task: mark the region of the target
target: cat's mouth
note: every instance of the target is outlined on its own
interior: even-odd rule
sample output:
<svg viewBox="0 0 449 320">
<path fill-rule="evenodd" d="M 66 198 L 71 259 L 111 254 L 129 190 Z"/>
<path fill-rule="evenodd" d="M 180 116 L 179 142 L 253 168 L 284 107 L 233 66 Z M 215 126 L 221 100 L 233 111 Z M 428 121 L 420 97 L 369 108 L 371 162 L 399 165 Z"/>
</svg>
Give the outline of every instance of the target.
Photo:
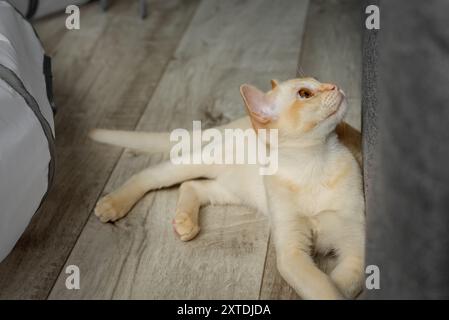
<svg viewBox="0 0 449 320">
<path fill-rule="evenodd" d="M 327 117 L 326 119 L 330 118 L 336 114 L 339 110 L 340 109 L 341 101 L 337 107 L 336 107 L 335 111 L 331 112 Z"/>
<path fill-rule="evenodd" d="M 339 100 L 335 108 L 326 118 L 326 120 L 338 114 L 342 107 L 344 104 L 343 102 L 345 101 L 345 95 L 343 91 L 344 90 L 338 89 L 340 94 L 339 96 Z"/>
<path fill-rule="evenodd" d="M 336 107 L 335 106 L 335 110 L 330 113 L 326 118 L 327 119 L 328 119 L 334 116 L 339 112 L 337 111 L 340 111 L 342 104 L 343 106 L 344 99 L 345 99 L 343 95 L 340 98 L 338 103 Z"/>
</svg>

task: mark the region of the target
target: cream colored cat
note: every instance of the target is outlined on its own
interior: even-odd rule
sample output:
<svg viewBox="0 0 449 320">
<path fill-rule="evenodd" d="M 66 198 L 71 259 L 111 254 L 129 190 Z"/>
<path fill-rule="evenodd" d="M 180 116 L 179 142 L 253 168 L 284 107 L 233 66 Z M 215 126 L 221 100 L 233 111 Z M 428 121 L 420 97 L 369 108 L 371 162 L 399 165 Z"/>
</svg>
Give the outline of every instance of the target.
<svg viewBox="0 0 449 320">
<path fill-rule="evenodd" d="M 327 299 L 354 298 L 361 290 L 364 277 L 364 204 L 360 166 L 357 162 L 360 158 L 360 140 L 355 129 L 341 122 L 347 109 L 344 93 L 334 85 L 321 83 L 311 77 L 280 82 L 272 80 L 272 90 L 265 93 L 250 85 L 242 85 L 240 89 L 249 117 L 242 118 L 220 128 L 231 128 L 278 129 L 279 140 L 278 145 L 279 169 L 275 175 L 260 176 L 257 165 L 175 165 L 168 161 L 149 168 L 135 175 L 120 188 L 100 200 L 95 209 L 95 214 L 104 222 L 117 220 L 125 216 L 137 201 L 148 191 L 170 186 L 180 183 L 180 193 L 173 225 L 181 240 L 186 241 L 195 237 L 200 230 L 199 221 L 199 207 L 209 204 L 243 204 L 253 207 L 269 216 L 276 250 L 278 270 L 285 280 L 305 299 Z M 169 133 L 150 133 L 115 131 L 96 129 L 91 134 L 93 140 L 149 152 L 170 152 Z M 336 255 L 335 264 L 327 268 L 328 275 L 319 269 L 312 258 L 318 253 Z"/>
</svg>

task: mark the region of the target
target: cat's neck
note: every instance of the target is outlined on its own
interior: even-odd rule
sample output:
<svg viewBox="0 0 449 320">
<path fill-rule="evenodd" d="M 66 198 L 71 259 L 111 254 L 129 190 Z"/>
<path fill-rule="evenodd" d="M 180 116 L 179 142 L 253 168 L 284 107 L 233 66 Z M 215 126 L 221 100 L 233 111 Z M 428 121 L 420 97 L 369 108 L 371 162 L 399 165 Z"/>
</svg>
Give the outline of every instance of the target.
<svg viewBox="0 0 449 320">
<path fill-rule="evenodd" d="M 322 181 L 323 176 L 327 175 L 332 164 L 340 152 L 342 146 L 338 140 L 336 133 L 333 132 L 321 140 L 308 141 L 308 144 L 303 141 L 282 141 L 278 146 L 278 169 L 276 173 L 273 177 L 287 179 L 301 185 L 313 185 Z M 265 179 L 272 179 L 272 176 L 266 176 Z"/>
<path fill-rule="evenodd" d="M 330 158 L 333 152 L 338 149 L 339 143 L 336 133 L 333 132 L 322 139 L 316 139 L 304 141 L 298 140 L 283 141 L 279 143 L 278 150 L 279 164 L 280 168 L 294 167 L 296 168 L 301 167 L 305 169 L 309 165 L 316 167 L 325 166 L 326 161 Z"/>
<path fill-rule="evenodd" d="M 337 133 L 333 132 L 328 135 L 324 137 L 305 139 L 288 139 L 279 141 L 278 146 L 278 150 L 280 154 L 287 154 L 291 153 L 296 154 L 304 154 L 325 152 L 338 143 Z"/>
</svg>

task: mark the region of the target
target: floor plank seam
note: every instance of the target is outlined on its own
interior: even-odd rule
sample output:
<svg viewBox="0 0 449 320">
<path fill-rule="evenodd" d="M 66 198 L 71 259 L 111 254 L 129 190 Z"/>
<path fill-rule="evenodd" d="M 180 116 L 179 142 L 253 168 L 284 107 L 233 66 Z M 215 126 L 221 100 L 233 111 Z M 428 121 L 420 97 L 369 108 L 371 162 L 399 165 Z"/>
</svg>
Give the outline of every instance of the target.
<svg viewBox="0 0 449 320">
<path fill-rule="evenodd" d="M 302 74 L 305 72 L 304 71 L 302 67 L 302 63 L 303 55 L 305 50 L 303 50 L 303 44 L 305 43 L 305 39 L 307 30 L 307 27 L 310 17 L 309 13 L 311 5 L 310 6 L 310 2 L 311 1 L 307 2 L 307 7 L 306 12 L 307 12 L 305 16 L 303 32 L 300 38 L 300 48 L 297 63 L 296 65 L 298 66 L 296 72 L 296 76 L 299 77 L 307 76 L 307 74 Z"/>
<path fill-rule="evenodd" d="M 306 14 L 305 17 L 306 17 L 303 22 L 303 31 L 300 37 L 300 43 L 299 52 L 297 60 L 297 64 L 296 64 L 298 67 L 295 73 L 297 77 L 303 76 L 305 76 L 300 73 L 304 72 L 302 70 L 301 64 L 302 56 L 304 51 L 303 49 L 303 45 L 305 42 L 305 35 L 307 31 L 307 25 L 309 17 L 310 2 L 307 2 Z M 265 273 L 268 261 L 268 255 L 271 239 L 271 231 L 270 231 L 268 236 L 267 243 L 267 247 L 265 255 L 264 265 L 260 284 L 259 293 L 258 299 L 261 300 L 263 287 L 264 287 Z"/>
<path fill-rule="evenodd" d="M 268 259 L 268 255 L 271 238 L 271 230 L 268 235 L 267 242 L 267 246 L 265 256 L 263 269 L 262 274 L 259 291 L 258 300 L 261 300 L 261 297 L 263 288 L 263 284 L 265 277 L 265 272 L 267 264 Z"/>
<path fill-rule="evenodd" d="M 124 156 L 126 149 L 123 149 L 114 164 L 95 202 L 93 207 L 89 210 L 90 213 L 84 223 L 64 261 L 64 262 L 61 266 L 60 270 L 55 278 L 51 287 L 45 297 L 45 300 L 49 300 L 48 299 L 64 269 L 85 228 L 89 221 L 91 217 L 96 204 L 103 194 L 106 187 L 109 183 L 113 174 L 117 167 L 120 162 Z M 183 40 L 188 29 L 189 29 L 192 22 L 202 2 L 201 0 L 195 9 L 193 14 L 191 15 L 190 20 L 182 35 L 179 39 L 177 44 L 173 51 L 171 56 L 164 65 L 163 70 L 157 81 L 157 84 L 154 89 L 146 104 L 146 107 L 142 111 L 141 115 L 136 119 L 136 123 L 131 127 L 135 130 L 139 125 L 145 112 L 149 105 L 159 85 L 161 80 L 165 74 L 168 66 L 174 60 L 175 56 L 180 44 Z M 106 29 L 102 31 L 102 35 L 109 28 L 109 24 Z M 99 45 L 97 43 L 95 46 Z"/>
<path fill-rule="evenodd" d="M 79 240 L 79 239 L 92 215 L 92 213 L 94 209 L 94 207 L 89 210 L 91 212 L 90 213 L 85 221 L 72 246 L 65 259 L 63 264 L 61 266 L 60 270 L 55 278 L 51 287 L 46 295 L 45 300 L 49 300 L 48 299 L 55 286 L 58 279 L 61 275 L 63 272 L 64 268 Z M 106 181 L 101 189 L 101 191 L 95 201 L 94 206 L 95 206 L 98 201 L 101 197 L 114 171 L 115 167 L 116 167 L 125 151 L 126 150 L 123 150 L 120 155 L 117 159 L 113 167 L 110 172 Z"/>
</svg>

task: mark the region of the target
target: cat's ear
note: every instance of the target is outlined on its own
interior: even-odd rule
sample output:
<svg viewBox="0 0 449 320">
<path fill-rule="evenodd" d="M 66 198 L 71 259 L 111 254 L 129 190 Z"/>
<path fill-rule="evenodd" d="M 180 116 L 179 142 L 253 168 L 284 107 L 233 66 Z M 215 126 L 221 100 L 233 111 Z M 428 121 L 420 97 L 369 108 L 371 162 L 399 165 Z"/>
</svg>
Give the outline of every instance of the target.
<svg viewBox="0 0 449 320">
<path fill-rule="evenodd" d="M 271 100 L 265 93 L 253 86 L 246 84 L 240 86 L 240 91 L 248 111 L 250 117 L 252 122 L 258 127 L 262 125 L 266 124 L 272 120 L 272 116 L 273 104 Z"/>
<path fill-rule="evenodd" d="M 272 79 L 271 81 L 271 85 L 272 89 L 275 89 L 279 84 L 277 80 L 276 79 Z"/>
</svg>

